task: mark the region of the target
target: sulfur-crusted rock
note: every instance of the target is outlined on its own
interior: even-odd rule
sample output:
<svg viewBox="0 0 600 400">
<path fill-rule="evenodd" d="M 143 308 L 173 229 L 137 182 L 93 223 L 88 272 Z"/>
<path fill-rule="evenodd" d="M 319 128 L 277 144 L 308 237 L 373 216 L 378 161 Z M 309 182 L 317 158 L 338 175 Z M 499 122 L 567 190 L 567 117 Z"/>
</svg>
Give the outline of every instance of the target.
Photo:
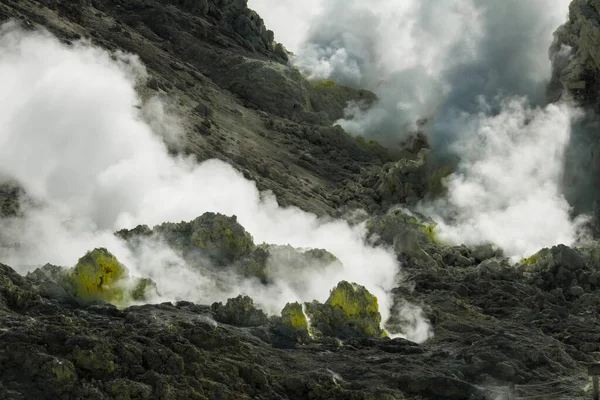
<svg viewBox="0 0 600 400">
<path fill-rule="evenodd" d="M 104 248 L 97 248 L 80 258 L 76 265 L 67 275 L 67 291 L 81 303 L 92 303 L 96 301 L 102 301 L 118 305 L 123 305 L 133 300 L 144 300 L 151 292 L 156 290 L 156 285 L 149 279 L 130 278 L 126 267 L 118 261 L 116 257 Z"/>
<path fill-rule="evenodd" d="M 121 303 L 125 298 L 124 290 L 121 285 L 127 276 L 127 269 L 119 262 L 115 256 L 103 248 L 98 248 L 88 253 L 80 259 L 70 274 L 70 280 L 75 296 L 80 299 L 86 302 L 93 302 L 99 300 L 111 303 Z"/>
<path fill-rule="evenodd" d="M 561 245 L 543 249 L 531 257 L 521 260 L 521 270 L 530 274 L 530 281 L 544 291 L 552 291 L 559 289 L 566 294 L 578 297 L 582 294 L 593 292 L 600 289 L 600 283 L 598 269 L 599 263 L 597 248 L 592 248 L 577 249 Z"/>
<path fill-rule="evenodd" d="M 342 264 L 333 254 L 323 249 L 298 249 L 288 245 L 284 246 L 267 244 L 255 245 L 252 237 L 237 221 L 235 216 L 230 217 L 220 214 L 206 213 L 192 221 L 176 223 L 164 223 L 151 229 L 143 224 L 131 230 L 121 230 L 115 234 L 127 241 L 134 249 L 145 240 L 158 240 L 166 244 L 181 255 L 192 266 L 200 266 L 204 268 L 218 267 L 218 269 L 225 267 L 242 276 L 259 279 L 262 283 L 267 284 L 298 270 L 321 270 L 325 268 L 342 268 Z"/>
<path fill-rule="evenodd" d="M 276 319 L 274 330 L 275 332 L 288 338 L 297 343 L 308 343 L 311 339 L 311 329 L 306 315 L 301 304 L 296 302 L 294 303 L 287 303 L 281 313 L 281 318 Z"/>
<path fill-rule="evenodd" d="M 209 259 L 214 263 L 221 266 L 230 264 L 244 256 L 248 255 L 256 247 L 251 236 L 237 221 L 236 216 L 229 217 L 221 214 L 217 214 L 208 212 L 190 222 L 170 223 L 164 223 L 154 228 L 154 232 L 173 248 L 182 251 L 184 256 L 193 258 L 198 255 Z"/>
<path fill-rule="evenodd" d="M 367 228 L 371 236 L 375 235 L 379 242 L 391 245 L 393 244 L 396 236 L 401 232 L 408 230 L 414 231 L 416 238 L 421 242 L 433 242 L 437 241 L 435 230 L 435 225 L 434 221 L 426 217 L 405 210 L 397 209 L 380 216 L 376 216 L 367 221 Z"/>
<path fill-rule="evenodd" d="M 311 321 L 311 325 L 324 335 L 341 338 L 360 337 L 381 337 L 387 334 L 380 328 L 381 318 L 379 311 L 377 298 L 362 286 L 343 281 L 332 290 L 328 299 L 323 305 L 315 301 L 306 304 L 306 311 Z"/>
<path fill-rule="evenodd" d="M 257 309 L 251 297 L 241 295 L 235 298 L 229 299 L 225 305 L 221 303 L 215 303 L 212 305 L 212 309 L 215 314 L 215 319 L 220 322 L 232 325 L 239 326 L 252 327 L 264 325 L 268 324 L 268 319 L 265 313 L 261 310 Z"/>
</svg>

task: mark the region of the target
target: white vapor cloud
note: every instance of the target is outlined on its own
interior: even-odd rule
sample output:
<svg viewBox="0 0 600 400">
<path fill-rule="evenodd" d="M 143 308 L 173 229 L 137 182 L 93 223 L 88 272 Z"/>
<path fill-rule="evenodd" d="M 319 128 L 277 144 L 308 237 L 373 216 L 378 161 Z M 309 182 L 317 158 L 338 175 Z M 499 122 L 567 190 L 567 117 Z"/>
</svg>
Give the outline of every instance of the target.
<svg viewBox="0 0 600 400">
<path fill-rule="evenodd" d="M 300 2 L 291 0 L 248 0 L 248 7 L 255 10 L 263 19 L 267 28 L 275 32 L 275 41 L 283 44 L 290 52 L 297 52 L 307 36 L 312 19 L 319 15 L 325 4 L 325 0 L 305 0 Z"/>
<path fill-rule="evenodd" d="M 543 108 L 532 108 L 523 97 L 503 101 L 501 112 L 490 117 L 484 108 L 479 115 L 465 115 L 463 121 L 463 134 L 453 147 L 453 151 L 461 157 L 460 169 L 446 180 L 448 193 L 446 197 L 433 203 L 422 205 L 422 211 L 437 219 L 441 240 L 453 243 L 463 243 L 472 245 L 491 242 L 499 246 L 514 260 L 533 254 L 542 248 L 562 243 L 570 245 L 578 239 L 579 229 L 584 222 L 583 217 L 573 222 L 570 216 L 570 207 L 560 190 L 565 151 L 570 135 L 572 119 L 579 117 L 579 112 L 570 108 L 567 104 L 549 105 Z"/>
<path fill-rule="evenodd" d="M 317 15 L 307 13 L 294 16 L 310 27 L 307 36 L 293 60 L 294 64 L 312 79 L 333 79 L 339 83 L 373 90 L 381 100 L 369 112 L 356 114 L 350 110 L 345 118 L 337 122 L 350 132 L 363 135 L 389 146 L 396 146 L 402 138 L 416 129 L 416 120 L 430 118 L 429 134 L 434 143 L 443 148 L 461 130 L 454 119 L 456 113 L 477 111 L 477 96 L 485 96 L 490 103 L 498 95 L 527 95 L 535 102 L 543 101 L 545 79 L 551 75 L 548 53 L 553 31 L 565 21 L 569 0 L 405 0 L 375 0 L 367 3 L 359 0 L 333 0 L 322 3 L 322 11 Z"/>
<path fill-rule="evenodd" d="M 343 279 L 363 285 L 379 298 L 383 320 L 388 319 L 391 302 L 390 290 L 398 284 L 399 266 L 392 251 L 365 244 L 365 226 L 352 227 L 345 221 L 320 219 L 297 208 L 280 208 L 272 194 L 259 192 L 254 184 L 229 165 L 215 159 L 198 164 L 194 160 L 168 155 L 165 142 L 179 136 L 175 119 L 167 117 L 158 103 L 142 105 L 134 87 L 148 76 L 138 57 L 119 53 L 112 54 L 81 41 L 67 46 L 45 32 L 25 32 L 10 22 L 0 29 L 0 160 L 0 172 L 19 181 L 29 195 L 42 202 L 44 206 L 27 209 L 24 217 L 4 220 L 0 239 L 19 245 L 0 247 L 0 260 L 23 270 L 47 262 L 70 267 L 87 251 L 95 247 L 107 247 L 136 275 L 150 277 L 156 281 L 163 300 L 182 299 L 199 302 L 223 301 L 242 292 L 252 296 L 267 312 L 278 313 L 288 301 L 325 300 L 338 281 Z M 149 246 L 142 253 L 133 253 L 111 232 L 141 224 L 153 225 L 168 221 L 191 220 L 208 211 L 238 216 L 238 220 L 254 237 L 256 243 L 289 244 L 304 248 L 325 248 L 337 256 L 345 267 L 340 272 L 317 274 L 309 277 L 291 276 L 267 288 L 249 280 L 240 281 L 228 276 L 217 277 L 189 267 L 169 249 Z M 301 291 L 292 282 L 294 277 L 308 282 Z"/>
<path fill-rule="evenodd" d="M 376 0 L 369 2 L 357 0 L 325 0 L 318 15 L 307 13 L 293 16 L 310 28 L 292 62 L 312 80 L 333 79 L 337 82 L 374 91 L 381 100 L 368 110 L 355 103 L 348 104 L 343 118 L 336 122 L 348 132 L 380 141 L 384 145 L 395 147 L 406 135 L 417 131 L 416 121 L 427 119 L 424 128 L 438 160 L 459 156 L 458 171 L 447 179 L 448 196 L 434 203 L 422 204 L 420 210 L 436 218 L 441 238 L 452 244 L 473 244 L 493 242 L 515 259 L 559 243 L 572 244 L 577 240 L 584 216 L 573 222 L 570 206 L 562 194 L 561 180 L 573 121 L 580 115 L 566 104 L 546 106 L 545 87 L 552 71 L 548 51 L 556 28 L 566 21 L 570 0 Z"/>
</svg>

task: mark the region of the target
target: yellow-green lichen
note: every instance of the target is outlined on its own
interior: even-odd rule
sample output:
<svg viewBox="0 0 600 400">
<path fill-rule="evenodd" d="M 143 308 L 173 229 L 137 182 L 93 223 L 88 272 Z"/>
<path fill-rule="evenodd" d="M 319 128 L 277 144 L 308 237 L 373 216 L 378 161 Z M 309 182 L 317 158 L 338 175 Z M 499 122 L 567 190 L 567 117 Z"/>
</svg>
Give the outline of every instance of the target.
<svg viewBox="0 0 600 400">
<path fill-rule="evenodd" d="M 340 308 L 349 317 L 357 316 L 364 312 L 371 313 L 378 313 L 378 302 L 377 298 L 367 291 L 364 287 L 356 286 L 344 281 L 339 283 L 335 289 L 331 291 L 330 296 L 327 302 L 330 306 Z"/>
<path fill-rule="evenodd" d="M 537 264 L 541 261 L 548 255 L 549 251 L 548 249 L 543 249 L 529 257 L 523 258 L 522 258 L 520 262 L 525 265 L 531 266 Z"/>
<path fill-rule="evenodd" d="M 73 364 L 67 361 L 61 361 L 56 359 L 51 362 L 50 371 L 52 375 L 56 382 L 60 384 L 64 384 L 74 380 L 75 376 L 75 370 Z"/>
<path fill-rule="evenodd" d="M 144 279 L 139 279 L 139 281 L 131 293 L 131 298 L 136 301 L 140 301 L 148 299 L 149 292 L 156 287 L 156 286 L 152 280 L 143 278 Z"/>
<path fill-rule="evenodd" d="M 428 224 L 424 225 L 421 225 L 420 230 L 425 234 L 429 241 L 433 243 L 437 243 L 439 242 L 437 238 L 436 231 L 436 225 L 434 224 Z"/>
<path fill-rule="evenodd" d="M 211 256 L 216 257 L 219 262 L 228 263 L 252 251 L 255 247 L 252 236 L 239 225 L 234 217 L 228 217 L 221 215 L 208 213 L 191 223 L 193 231 L 190 239 L 192 244 L 199 248 L 208 252 Z"/>
<path fill-rule="evenodd" d="M 115 256 L 103 248 L 98 248 L 88 253 L 80 259 L 70 275 L 71 280 L 75 291 L 75 296 L 85 300 L 93 301 L 98 300 L 114 303 L 118 303 L 124 301 L 124 290 L 119 284 L 123 279 L 127 277 L 127 272 L 124 266 L 119 262 Z"/>
<path fill-rule="evenodd" d="M 131 279 L 125 266 L 119 262 L 117 258 L 105 248 L 97 248 L 83 256 L 68 274 L 69 288 L 73 296 L 83 303 L 90 303 L 96 301 L 104 301 L 119 306 L 125 306 L 133 300 L 138 301 L 147 299 L 150 290 L 157 288 L 151 279 Z"/>
<path fill-rule="evenodd" d="M 115 370 L 115 365 L 113 361 L 109 359 L 107 354 L 103 353 L 98 354 L 98 353 L 88 350 L 84 350 L 76 349 L 73 353 L 74 363 L 80 368 L 93 372 L 105 374 L 112 374 Z"/>
<path fill-rule="evenodd" d="M 308 321 L 300 303 L 287 303 L 282 312 L 282 324 L 296 330 L 304 330 L 308 331 Z"/>
</svg>

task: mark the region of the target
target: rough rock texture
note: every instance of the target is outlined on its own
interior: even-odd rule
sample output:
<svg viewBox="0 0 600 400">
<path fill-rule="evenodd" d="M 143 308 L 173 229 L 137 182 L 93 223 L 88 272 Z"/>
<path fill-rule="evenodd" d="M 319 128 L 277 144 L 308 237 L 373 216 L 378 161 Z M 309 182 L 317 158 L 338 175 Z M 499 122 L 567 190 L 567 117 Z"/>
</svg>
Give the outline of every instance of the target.
<svg viewBox="0 0 600 400">
<path fill-rule="evenodd" d="M 65 306 L 89 305 L 99 302 L 106 302 L 125 307 L 135 301 L 143 301 L 149 299 L 156 291 L 156 285 L 151 279 L 131 277 L 126 267 L 118 261 L 116 257 L 103 247 L 91 251 L 79 259 L 78 263 L 73 268 L 68 269 L 48 264 L 27 274 L 28 278 L 41 295 L 54 300 Z"/>
<path fill-rule="evenodd" d="M 0 217 L 5 217 L 14 216 L 18 214 L 20 206 L 20 199 L 23 195 L 23 191 L 16 182 L 8 181 L 6 182 L 0 182 Z"/>
<path fill-rule="evenodd" d="M 252 236 L 237 221 L 236 217 L 208 212 L 190 222 L 164 223 L 151 229 L 143 224 L 131 230 L 123 229 L 115 234 L 128 242 L 132 250 L 136 251 L 140 245 L 144 246 L 144 241 L 158 241 L 165 244 L 182 256 L 190 266 L 202 269 L 207 268 L 219 271 L 226 268 L 246 277 L 255 277 L 265 284 L 272 282 L 274 278 L 295 270 L 321 270 L 325 268 L 342 268 L 342 264 L 333 254 L 323 249 L 297 249 L 290 246 L 273 245 L 267 244 L 255 245 Z"/>
<path fill-rule="evenodd" d="M 275 320 L 275 324 L 274 331 L 278 334 L 289 339 L 293 342 L 304 343 L 309 343 L 312 339 L 312 329 L 305 313 L 303 307 L 300 303 L 295 302 L 286 304 L 281 313 L 281 318 Z"/>
<path fill-rule="evenodd" d="M 365 338 L 386 336 L 380 328 L 381 320 L 377 298 L 370 293 L 362 286 L 343 281 L 332 290 L 328 299 L 323 305 L 315 301 L 306 304 L 306 311 L 311 321 L 311 325 L 325 336 L 334 336 L 344 339 L 352 337 L 361 337 Z"/>
<path fill-rule="evenodd" d="M 154 228 L 154 232 L 172 248 L 182 251 L 185 257 L 192 257 L 199 252 L 203 256 L 220 265 L 226 265 L 250 253 L 255 247 L 252 236 L 238 223 L 235 216 L 229 217 L 220 214 L 206 213 L 192 221 L 177 223 L 164 223 Z"/>
<path fill-rule="evenodd" d="M 247 327 L 259 326 L 267 324 L 268 320 L 266 315 L 263 311 L 256 308 L 253 301 L 250 297 L 241 295 L 233 299 L 229 299 L 225 305 L 221 303 L 215 303 L 212 305 L 212 309 L 215 313 L 215 319 L 220 322 L 238 326 Z"/>
<path fill-rule="evenodd" d="M 600 70 L 600 4 L 596 1 L 586 1 L 574 0 L 569 7 L 569 21 L 558 29 L 555 33 L 555 40 L 550 50 L 551 58 L 553 62 L 553 80 L 549 88 L 549 95 L 554 99 L 560 97 L 564 91 L 568 91 L 577 98 L 598 107 L 598 94 L 600 87 L 597 82 L 598 71 Z"/>
<path fill-rule="evenodd" d="M 379 336 L 373 297 L 345 282 L 333 294 L 326 304 L 313 304 L 320 312 L 313 323 L 330 336 L 313 333 L 301 303 L 288 304 L 279 316 L 265 317 L 250 298 L 240 297 L 211 307 L 182 302 L 118 308 L 97 300 L 91 304 L 78 301 L 68 289 L 68 275 L 59 267 L 47 265 L 24 276 L 0 263 L 0 399 L 478 399 L 502 397 L 509 383 L 516 383 L 518 398 L 587 398 L 587 363 L 600 360 L 599 285 L 600 257 L 597 249 L 550 248 L 516 268 L 493 247 L 446 246 L 438 241 L 431 221 L 399 211 L 387 213 L 387 206 L 401 202 L 409 203 L 443 188 L 438 182 L 453 169 L 428 165 L 427 145 L 416 137 L 401 155 L 392 155 L 375 143 L 351 137 L 330 123 L 340 117 L 348 100 L 374 102 L 373 94 L 330 84 L 310 84 L 285 63 L 287 54 L 244 0 L 36 0 L 0 0 L 0 19 L 19 18 L 28 29 L 42 24 L 67 43 L 83 36 L 110 50 L 121 49 L 139 54 L 152 76 L 139 90 L 142 99 L 168 95 L 178 98 L 172 110 L 183 117 L 187 134 L 183 151 L 201 161 L 216 157 L 233 164 L 245 177 L 256 181 L 259 189 L 273 191 L 281 205 L 294 205 L 321 215 L 333 215 L 361 207 L 378 214 L 367 224 L 373 243 L 392 247 L 404 269 L 394 293 L 392 316 L 384 328 L 393 333 L 411 326 L 424 337 L 428 327 L 418 325 L 414 304 L 421 305 L 435 335 L 422 345 L 405 340 L 364 336 Z M 327 269 L 337 264 L 324 250 L 309 252 L 256 244 L 233 218 L 212 214 L 194 222 L 166 224 L 165 235 L 182 254 L 204 252 L 219 268 L 232 267 L 269 285 L 269 275 L 279 270 L 267 261 L 277 253 L 293 266 L 306 265 L 305 257 L 322 260 Z M 595 104 L 597 52 L 596 2 L 575 1 L 571 7 L 571 19 L 556 39 L 574 48 L 579 61 L 553 53 L 555 64 L 554 97 L 565 87 L 591 105 Z M 1 216 L 18 214 L 20 192 L 0 186 Z M 142 226 L 118 234 L 131 244 L 155 238 L 157 228 Z M 359 317 L 351 327 L 346 316 Z M 343 305 L 359 303 L 358 309 Z"/>
<path fill-rule="evenodd" d="M 579 398 L 586 383 L 585 366 L 599 354 L 598 286 L 594 279 L 600 269 L 595 251 L 561 248 L 551 249 L 552 258 L 538 258 L 539 269 L 525 264 L 520 270 L 508 265 L 505 259 L 494 257 L 477 264 L 452 268 L 443 263 L 424 263 L 418 259 L 407 259 L 404 267 L 415 287 L 415 292 L 399 287 L 395 292 L 396 307 L 401 308 L 406 300 L 423 304 L 436 336 L 421 346 L 401 339 L 359 339 L 356 335 L 341 342 L 310 337 L 300 304 L 287 305 L 279 318 L 265 319 L 248 298 L 239 298 L 213 308 L 185 303 L 139 306 L 118 310 L 106 304 L 63 306 L 36 289 L 34 276 L 23 278 L 5 265 L 0 266 L 0 393 L 6 398 L 112 398 L 120 393 L 125 398 L 262 398 L 369 399 L 373 398 L 482 399 L 487 389 L 497 394 L 510 382 L 516 383 L 519 396 L 552 396 L 558 392 Z M 450 250 L 421 238 L 424 247 L 434 260 L 451 251 L 471 258 L 475 250 Z M 566 265 L 576 265 L 577 283 L 564 278 Z M 355 288 L 343 282 L 333 293 L 327 304 L 334 308 L 337 290 Z M 526 385 L 557 380 L 561 382 L 538 388 Z"/>
<path fill-rule="evenodd" d="M 600 4 L 597 0 L 575 0 L 569 5 L 569 20 L 555 32 L 554 42 L 549 51 L 553 69 L 552 79 L 548 87 L 548 95 L 551 102 L 561 98 L 570 97 L 587 110 L 587 114 L 573 123 L 573 130 L 567 150 L 564 178 L 564 190 L 569 201 L 577 213 L 586 212 L 596 212 L 596 220 L 600 216 L 594 206 L 600 199 L 600 157 L 600 136 L 598 115 L 600 107 Z M 600 229 L 596 233 L 600 234 Z"/>
</svg>

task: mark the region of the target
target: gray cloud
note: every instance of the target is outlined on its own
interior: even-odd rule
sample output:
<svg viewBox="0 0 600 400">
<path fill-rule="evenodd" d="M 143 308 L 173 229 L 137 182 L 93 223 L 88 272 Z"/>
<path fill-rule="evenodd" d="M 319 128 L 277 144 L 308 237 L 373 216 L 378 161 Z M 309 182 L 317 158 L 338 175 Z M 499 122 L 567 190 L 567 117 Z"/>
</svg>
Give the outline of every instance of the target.
<svg viewBox="0 0 600 400">
<path fill-rule="evenodd" d="M 443 148 L 455 138 L 465 113 L 472 114 L 481 112 L 482 99 L 488 106 L 486 112 L 498 111 L 499 99 L 514 95 L 527 96 L 533 104 L 543 104 L 545 84 L 550 72 L 547 50 L 551 44 L 553 31 L 566 17 L 568 0 L 449 0 L 441 1 L 431 0 L 398 2 L 389 0 L 368 2 L 335 0 L 329 3 L 320 18 L 313 21 L 306 44 L 295 60 L 297 66 L 306 71 L 315 79 L 330 78 L 347 85 L 365 87 L 376 92 L 382 100 L 371 115 L 347 115 L 353 123 L 339 121 L 343 126 L 392 146 L 415 127 L 415 121 L 421 118 L 431 118 L 430 133 L 433 143 Z"/>
</svg>

